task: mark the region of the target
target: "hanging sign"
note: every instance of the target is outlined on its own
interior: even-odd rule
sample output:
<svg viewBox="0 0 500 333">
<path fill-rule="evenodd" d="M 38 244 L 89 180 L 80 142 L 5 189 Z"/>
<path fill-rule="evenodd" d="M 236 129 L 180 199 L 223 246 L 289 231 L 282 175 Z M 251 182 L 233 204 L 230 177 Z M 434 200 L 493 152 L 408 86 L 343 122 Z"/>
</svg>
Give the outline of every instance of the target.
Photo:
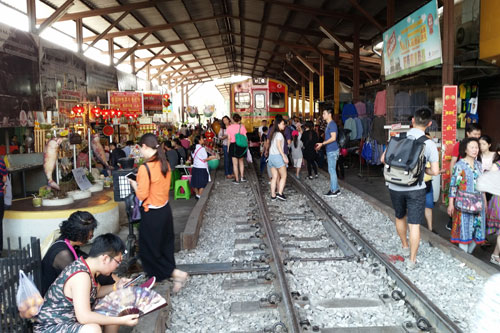
<svg viewBox="0 0 500 333">
<path fill-rule="evenodd" d="M 139 115 L 143 113 L 144 106 L 142 93 L 138 92 L 127 92 L 110 91 L 108 94 L 108 102 L 114 109 L 118 109 L 126 113 L 130 114 Z"/>
<path fill-rule="evenodd" d="M 103 130 L 103 134 L 107 136 L 112 136 L 114 134 L 114 130 L 112 126 L 108 125 L 104 126 Z"/>
<path fill-rule="evenodd" d="M 442 188 L 446 189 L 451 177 L 449 168 L 452 156 L 453 148 L 456 142 L 457 126 L 457 85 L 450 85 L 448 86 L 443 86 L 443 100 L 442 123 L 442 168 L 447 171 L 442 176 Z M 447 195 L 447 191 L 443 191 L 445 196 Z"/>
<path fill-rule="evenodd" d="M 382 72 L 386 80 L 392 79 L 427 68 L 442 64 L 441 42 L 439 20 L 437 10 L 437 0 L 432 0 L 392 27 L 383 33 L 383 61 Z"/>
<path fill-rule="evenodd" d="M 144 102 L 144 110 L 146 111 L 150 111 L 161 112 L 162 110 L 162 95 L 160 94 L 146 93 L 143 94 Z"/>
</svg>

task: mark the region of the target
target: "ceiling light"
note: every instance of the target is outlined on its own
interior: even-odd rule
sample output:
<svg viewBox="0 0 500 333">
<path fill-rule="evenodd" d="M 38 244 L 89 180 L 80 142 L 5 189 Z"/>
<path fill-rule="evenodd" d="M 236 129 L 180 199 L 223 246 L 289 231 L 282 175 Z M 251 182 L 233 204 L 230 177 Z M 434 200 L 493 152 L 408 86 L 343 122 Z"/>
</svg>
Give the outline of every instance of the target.
<svg viewBox="0 0 500 333">
<path fill-rule="evenodd" d="M 340 41 L 335 38 L 327 29 L 322 26 L 319 26 L 320 31 L 321 31 L 333 42 L 340 47 L 344 47 L 343 46 Z"/>
<path fill-rule="evenodd" d="M 285 71 L 284 70 L 284 74 L 289 78 L 296 84 L 298 84 L 298 82 L 289 74 Z"/>
</svg>

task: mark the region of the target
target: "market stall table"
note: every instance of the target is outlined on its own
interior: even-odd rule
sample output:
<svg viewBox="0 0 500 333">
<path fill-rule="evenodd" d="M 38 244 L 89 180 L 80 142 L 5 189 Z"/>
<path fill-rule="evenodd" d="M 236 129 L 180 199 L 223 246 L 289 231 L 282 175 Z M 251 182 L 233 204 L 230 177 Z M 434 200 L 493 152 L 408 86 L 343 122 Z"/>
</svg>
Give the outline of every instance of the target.
<svg viewBox="0 0 500 333">
<path fill-rule="evenodd" d="M 183 170 L 185 174 L 186 175 L 190 175 L 191 173 L 192 166 L 190 165 L 180 164 L 175 167 L 177 169 Z"/>
</svg>

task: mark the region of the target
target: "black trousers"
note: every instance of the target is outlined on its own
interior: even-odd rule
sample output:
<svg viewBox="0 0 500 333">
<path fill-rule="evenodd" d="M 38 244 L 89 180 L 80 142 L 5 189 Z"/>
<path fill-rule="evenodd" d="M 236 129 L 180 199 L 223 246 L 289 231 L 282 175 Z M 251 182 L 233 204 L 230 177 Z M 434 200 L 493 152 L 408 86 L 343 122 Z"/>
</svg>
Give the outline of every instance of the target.
<svg viewBox="0 0 500 333">
<path fill-rule="evenodd" d="M 4 204 L 4 197 L 2 196 L 0 196 L 0 255 L 3 249 L 3 220 L 5 207 Z"/>
<path fill-rule="evenodd" d="M 316 176 L 318 173 L 318 169 L 317 158 L 316 156 L 314 157 L 310 157 L 306 159 L 307 168 L 308 172 L 308 176 L 312 176 L 312 171 L 313 169 Z"/>
<path fill-rule="evenodd" d="M 176 267 L 174 256 L 175 246 L 174 242 L 175 238 L 173 223 L 173 217 L 171 208 L 169 204 L 159 209 L 150 209 L 145 213 L 141 206 L 141 220 L 139 230 L 139 254 L 143 268 L 148 277 L 156 276 L 157 282 L 170 278 L 173 271 Z"/>
</svg>

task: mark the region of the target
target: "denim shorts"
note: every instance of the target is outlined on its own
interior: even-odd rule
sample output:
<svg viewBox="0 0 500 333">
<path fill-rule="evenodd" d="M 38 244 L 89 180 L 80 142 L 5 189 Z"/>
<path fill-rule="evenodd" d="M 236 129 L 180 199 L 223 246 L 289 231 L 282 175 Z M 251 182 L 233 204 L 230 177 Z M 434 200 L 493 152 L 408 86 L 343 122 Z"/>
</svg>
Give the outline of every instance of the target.
<svg viewBox="0 0 500 333">
<path fill-rule="evenodd" d="M 399 191 L 389 190 L 392 203 L 395 213 L 396 218 L 401 219 L 407 216 L 407 223 L 412 224 L 422 224 L 425 220 L 426 189 L 422 189 L 418 190 L 404 191 Z"/>
<path fill-rule="evenodd" d="M 280 168 L 284 166 L 285 166 L 285 164 L 282 156 L 278 154 L 273 154 L 275 155 L 269 155 L 268 160 L 268 166 L 271 168 Z"/>
</svg>

